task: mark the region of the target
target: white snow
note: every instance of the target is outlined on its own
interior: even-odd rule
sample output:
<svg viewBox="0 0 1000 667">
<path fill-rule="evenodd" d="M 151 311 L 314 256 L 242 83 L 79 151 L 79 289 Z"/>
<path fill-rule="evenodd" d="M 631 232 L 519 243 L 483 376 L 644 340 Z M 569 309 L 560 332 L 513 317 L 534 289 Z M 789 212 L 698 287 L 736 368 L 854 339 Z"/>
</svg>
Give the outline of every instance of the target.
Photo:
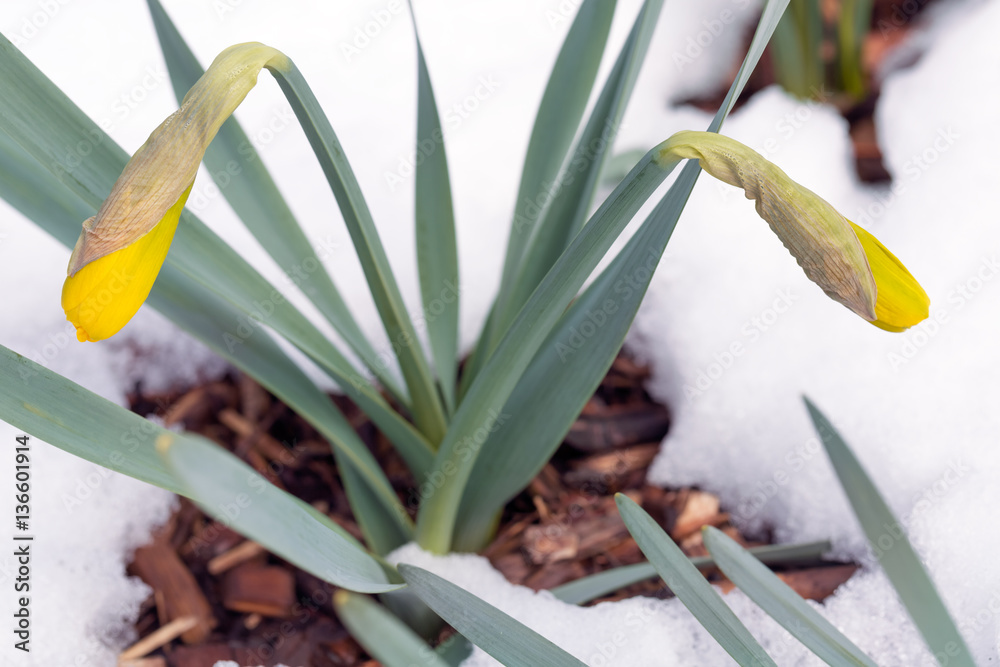
<svg viewBox="0 0 1000 667">
<path fill-rule="evenodd" d="M 944 2 L 936 15 L 949 30 L 931 30 L 921 44 L 930 50 L 913 68 L 888 73 L 878 112 L 881 141 L 897 192 L 861 187 L 853 175 L 846 124 L 828 107 L 798 103 L 774 89 L 764 91 L 730 119 L 723 131 L 759 150 L 879 237 L 908 265 L 932 296 L 934 319 L 901 336 L 879 332 L 824 296 L 801 272 L 739 192 L 703 178 L 692 197 L 630 337 L 630 346 L 655 364 L 655 393 L 671 404 L 677 419 L 651 475 L 663 485 L 697 484 L 717 492 L 747 530 L 772 529 L 781 541 L 833 537 L 838 554 L 865 558 L 862 540 L 798 399 L 804 391 L 838 424 L 911 532 L 980 662 L 996 658 L 1000 572 L 987 555 L 996 550 L 988 508 L 996 504 L 996 381 L 995 325 L 998 191 L 990 153 L 1000 142 L 994 119 L 999 94 L 982 75 L 999 64 L 1000 2 Z M 164 5 L 204 64 L 230 43 L 257 39 L 286 51 L 298 64 L 330 116 L 365 192 L 410 308 L 419 313 L 412 231 L 415 59 L 408 18 L 388 0 L 344 4 L 302 0 L 275 5 L 228 0 L 197 4 L 165 0 Z M 458 220 L 463 294 L 462 343 L 472 342 L 496 286 L 519 172 L 537 101 L 576 2 L 519 0 L 496 5 L 425 0 L 416 3 L 421 33 L 444 122 Z M 168 513 L 171 497 L 36 443 L 34 513 L 37 531 L 34 651 L 16 664 L 111 664 L 123 645 L 146 588 L 123 574 L 127 556 Z M 31 287 L 6 295 L 0 342 L 120 403 L 138 379 L 151 388 L 177 386 L 222 367 L 202 348 L 148 308 L 106 345 L 81 345 L 72 340 L 57 302 L 68 252 L 0 203 L 0 282 Z M 126 148 L 133 151 L 175 106 L 144 3 L 11 0 L 0 11 L 0 29 Z M 580 610 L 505 583 L 480 559 L 458 555 L 441 562 L 412 553 L 407 557 L 479 593 L 592 664 L 719 664 L 726 659 L 676 602 L 638 600 Z M 680 129 L 704 129 L 709 116 L 667 103 L 711 91 L 725 80 L 758 1 L 667 2 L 617 147 L 646 149 Z M 383 334 L 328 188 L 275 84 L 266 74 L 237 113 L 315 245 L 334 249 L 327 263 L 366 332 L 381 342 Z M 857 576 L 824 605 L 824 612 L 882 664 L 923 664 L 922 648 L 880 572 L 872 568 Z M 202 172 L 190 206 L 277 284 L 284 276 L 239 223 Z M 809 664 L 800 648 L 738 593 L 726 599 L 783 664 Z M 640 3 L 621 0 L 606 55 L 616 52 Z M 0 442 L 12 442 L 15 430 L 0 424 Z M 2 557 L 0 578 L 8 582 L 11 557 Z M 13 595 L 2 595 L 0 613 L 8 615 Z M 688 384 L 702 393 L 685 397 Z M 10 516 L 9 495 L 0 510 Z M 6 643 L 0 656 L 15 657 Z"/>
</svg>

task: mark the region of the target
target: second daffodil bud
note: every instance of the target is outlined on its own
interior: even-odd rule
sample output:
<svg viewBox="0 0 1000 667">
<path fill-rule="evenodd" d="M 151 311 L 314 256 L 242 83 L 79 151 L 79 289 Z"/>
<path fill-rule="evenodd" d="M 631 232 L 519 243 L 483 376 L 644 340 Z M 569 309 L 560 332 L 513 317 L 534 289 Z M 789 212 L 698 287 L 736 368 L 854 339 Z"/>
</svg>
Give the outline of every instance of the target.
<svg viewBox="0 0 1000 667">
<path fill-rule="evenodd" d="M 279 51 L 259 43 L 246 43 L 230 47 L 221 53 L 185 96 L 179 109 L 162 123 L 132 157 L 95 216 L 87 219 L 71 256 L 62 294 L 62 304 L 68 320 L 75 325 L 79 341 L 102 341 L 118 332 L 134 315 L 148 296 L 166 256 L 204 153 L 221 126 L 255 85 L 260 71 L 263 67 L 280 68 L 288 61 Z"/>
<path fill-rule="evenodd" d="M 745 145 L 716 133 L 683 131 L 675 134 L 664 145 L 660 154 L 664 159 L 686 158 L 698 160 L 702 169 L 717 179 L 743 189 L 748 199 L 755 200 L 756 210 L 795 258 L 809 279 L 821 287 L 826 294 L 879 328 L 895 332 L 903 331 L 928 317 L 929 299 L 922 287 L 897 258 L 869 233 L 846 219 L 829 203 L 791 179 L 779 168 Z"/>
</svg>

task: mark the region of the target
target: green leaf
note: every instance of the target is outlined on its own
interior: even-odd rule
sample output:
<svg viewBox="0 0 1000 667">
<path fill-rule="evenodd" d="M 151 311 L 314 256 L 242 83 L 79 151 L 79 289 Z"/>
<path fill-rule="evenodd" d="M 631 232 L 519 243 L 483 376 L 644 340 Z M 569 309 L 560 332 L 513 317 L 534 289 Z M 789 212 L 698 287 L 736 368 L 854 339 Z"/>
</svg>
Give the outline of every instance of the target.
<svg viewBox="0 0 1000 667">
<path fill-rule="evenodd" d="M 223 196 L 254 236 L 288 276 L 292 276 L 303 293 L 310 299 L 379 380 L 403 405 L 408 405 L 408 400 L 390 375 L 385 373 L 376 353 L 353 317 L 342 297 L 278 189 L 257 151 L 235 117 L 231 117 L 223 125 L 205 154 L 204 163 Z M 205 71 L 201 66 L 158 0 L 147 1 L 176 97 L 179 102 Z"/>
<path fill-rule="evenodd" d="M 0 417 L 11 425 L 67 452 L 116 471 L 189 497 L 229 525 L 281 556 L 329 582 L 363 592 L 380 592 L 400 588 L 398 581 L 389 578 L 390 571 L 362 549 L 349 535 L 313 508 L 274 487 L 234 456 L 198 437 L 175 434 L 95 394 L 0 345 L 0 374 L 6 379 L 0 386 Z M 163 439 L 172 440 L 170 465 L 166 465 L 154 446 Z"/>
<path fill-rule="evenodd" d="M 261 320 L 310 356 L 355 401 L 396 446 L 418 476 L 432 460 L 430 446 L 416 430 L 388 405 L 366 378 L 359 374 L 333 344 L 239 255 L 193 215 L 185 211 L 161 274 L 171 267 L 231 305 L 213 334 L 215 346 L 223 345 L 231 353 L 262 333 Z M 92 209 L 97 210 L 127 162 L 129 156 L 11 44 L 0 35 L 0 87 L 19 91 L 18 95 L 0 96 L 0 132 L 7 133 L 16 145 Z M 78 221 L 74 234 L 80 234 Z"/>
<path fill-rule="evenodd" d="M 871 546 L 882 554 L 880 562 L 886 574 L 931 651 L 943 666 L 974 667 L 972 654 L 947 610 L 921 560 L 907 538 L 904 530 L 866 472 L 845 442 L 829 421 L 808 398 L 804 398 L 807 409 L 846 495 Z M 884 548 L 883 539 L 891 540 L 891 548 Z"/>
<path fill-rule="evenodd" d="M 773 42 L 775 71 L 779 83 L 789 92 L 801 98 L 812 98 L 822 91 L 825 79 L 823 62 L 821 58 L 824 25 L 817 0 L 791 0 L 787 11 L 776 29 Z"/>
<path fill-rule="evenodd" d="M 699 622 L 740 665 L 757 667 L 775 665 L 764 650 L 682 551 L 666 534 L 660 526 L 637 504 L 622 494 L 616 494 L 615 498 L 623 521 L 640 548 L 671 590 Z"/>
<path fill-rule="evenodd" d="M 658 575 L 654 567 L 649 563 L 639 563 L 632 565 L 622 566 L 580 578 L 550 590 L 559 599 L 572 604 L 582 604 Z M 752 548 L 748 551 L 762 563 L 775 564 L 792 564 L 815 561 L 830 550 L 830 543 L 826 541 L 789 545 L 770 545 Z M 710 556 L 689 557 L 692 564 L 700 570 L 707 569 L 715 566 L 715 560 Z"/>
<path fill-rule="evenodd" d="M 844 0 L 841 5 L 837 27 L 838 49 L 838 65 L 842 88 L 857 100 L 862 100 L 867 93 L 867 75 L 862 60 L 862 45 L 872 21 L 873 0 Z"/>
<path fill-rule="evenodd" d="M 367 596 L 340 591 L 334 595 L 334 605 L 338 616 L 355 640 L 375 659 L 387 667 L 449 667 L 449 663 L 445 661 L 421 638 L 395 616 Z"/>
<path fill-rule="evenodd" d="M 660 165 L 658 149 L 653 149 L 644 157 L 601 206 L 581 233 L 574 240 L 532 296 L 472 384 L 455 414 L 435 460 L 437 470 L 453 470 L 429 496 L 425 497 L 418 521 L 418 541 L 423 548 L 441 553 L 450 550 L 460 502 L 477 457 L 491 431 L 510 417 L 502 410 L 522 375 L 579 289 L 638 209 L 663 181 L 677 162 L 667 159 Z"/>
<path fill-rule="evenodd" d="M 156 438 L 156 447 L 186 495 L 208 514 L 292 564 L 327 582 L 358 592 L 376 593 L 398 589 L 402 585 L 390 567 L 371 556 L 337 524 L 308 504 L 273 485 L 253 469 L 222 448 L 199 436 L 174 434 L 165 431 Z"/>
<path fill-rule="evenodd" d="M 330 123 L 310 88 L 293 62 L 289 59 L 285 68 L 271 70 L 299 120 L 320 163 L 338 203 L 390 342 L 398 360 L 411 397 L 414 421 L 430 443 L 438 443 L 447 429 L 444 409 L 413 324 L 410 320 L 370 213 L 354 174 Z"/>
<path fill-rule="evenodd" d="M 382 501 L 370 483 L 348 457 L 335 447 L 333 452 L 342 483 L 353 514 L 361 530 L 368 548 L 375 553 L 383 556 L 412 540 L 413 535 L 412 522 L 402 505 L 398 503 L 391 505 Z"/>
<path fill-rule="evenodd" d="M 705 544 L 723 573 L 741 590 L 770 616 L 826 663 L 834 667 L 846 667 L 862 665 L 875 667 L 875 663 L 836 628 L 764 565 L 722 532 L 710 527 L 705 527 L 702 532 Z"/>
<path fill-rule="evenodd" d="M 154 444 L 156 437 L 166 432 L 163 428 L 91 392 L 63 377 L 5 347 L 0 345 L 0 375 L 5 379 L 0 385 L 0 419 L 46 442 L 86 460 L 176 493 L 182 488 L 156 454 Z"/>
<path fill-rule="evenodd" d="M 548 336 L 504 406 L 503 413 L 509 416 L 482 445 L 459 507 L 455 533 L 455 548 L 479 550 L 490 538 L 492 519 L 505 503 L 527 485 L 549 459 L 607 371 L 620 348 L 700 171 L 696 164 L 686 165 L 679 178 L 629 242 L 595 281 L 576 299 Z M 744 62 L 709 130 L 718 131 L 760 57 L 787 0 L 768 2 Z M 594 333 L 586 338 L 579 333 L 586 323 L 594 327 Z M 549 391 L 550 386 L 562 387 L 558 392 Z M 655 150 L 642 159 L 649 160 Z"/>
<path fill-rule="evenodd" d="M 583 663 L 534 631 L 472 594 L 440 577 L 418 567 L 402 564 L 397 568 L 403 578 L 419 597 L 460 633 L 503 664 L 512 666 L 585 667 Z"/>
<path fill-rule="evenodd" d="M 425 322 L 442 395 L 449 413 L 454 410 L 458 355 L 459 309 L 459 270 L 451 188 L 443 132 L 431 82 L 414 17 L 414 28 L 417 47 L 418 77 L 417 154 L 424 158 L 417 161 L 415 172 L 415 208 L 417 260 Z"/>
<path fill-rule="evenodd" d="M 569 149 L 589 99 L 606 44 L 616 4 L 614 0 L 585 0 L 580 6 L 561 48 L 552 70 L 536 116 L 525 159 L 506 251 L 500 291 L 494 309 L 506 311 L 511 289 L 519 271 L 528 241 L 545 205 L 560 168 L 568 156 Z M 486 352 L 492 350 L 499 322 L 491 318 L 484 330 Z M 473 375 L 479 370 L 476 366 L 465 371 Z M 504 321 L 504 329 L 511 320 Z"/>
<path fill-rule="evenodd" d="M 514 231 L 530 236 L 515 277 L 506 295 L 502 289 L 498 299 L 499 316 L 495 324 L 494 336 L 503 333 L 521 307 L 586 220 L 605 162 L 617 133 L 641 66 L 644 61 L 664 0 L 647 0 L 642 7 L 569 160 L 555 181 L 562 184 L 551 192 L 551 201 L 544 207 L 538 220 L 527 229 Z"/>
<path fill-rule="evenodd" d="M 222 357 L 253 377 L 307 420 L 338 449 L 344 450 L 343 463 L 353 468 L 372 490 L 374 497 L 378 498 L 382 515 L 391 517 L 396 525 L 394 530 L 403 533 L 409 541 L 413 526 L 375 459 L 337 408 L 275 343 L 268 333 L 260 331 L 237 346 L 226 346 L 219 332 L 240 318 L 240 313 L 211 290 L 207 290 L 167 262 L 161 270 L 147 303 L 193 335 Z M 0 195 L 42 228 L 68 247 L 72 247 L 79 232 L 80 221 L 96 212 L 5 134 L 0 131 Z M 356 509 L 360 520 L 364 511 L 379 512 L 378 507 Z"/>
</svg>

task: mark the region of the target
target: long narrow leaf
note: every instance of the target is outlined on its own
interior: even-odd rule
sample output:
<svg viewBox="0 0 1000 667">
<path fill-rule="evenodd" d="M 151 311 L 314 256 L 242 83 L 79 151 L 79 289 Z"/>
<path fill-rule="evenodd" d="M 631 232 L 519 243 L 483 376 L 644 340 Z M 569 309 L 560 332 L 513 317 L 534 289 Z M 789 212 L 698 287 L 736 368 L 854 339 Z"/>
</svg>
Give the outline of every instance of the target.
<svg viewBox="0 0 1000 667">
<path fill-rule="evenodd" d="M 538 221 L 532 226 L 530 239 L 512 283 L 506 292 L 502 289 L 498 302 L 499 316 L 494 324 L 494 337 L 503 332 L 587 218 L 604 167 L 648 49 L 664 0 L 647 0 L 642 7 L 583 131 L 577 142 L 571 158 L 560 174 L 548 205 L 544 208 Z"/>
<path fill-rule="evenodd" d="M 333 344 L 238 254 L 188 211 L 184 213 L 164 268 L 172 266 L 232 305 L 241 315 L 223 321 L 216 335 L 231 352 L 258 334 L 263 321 L 313 358 L 371 418 L 396 446 L 417 475 L 430 459 L 430 446 L 417 431 L 386 403 L 366 378 L 359 374 Z M 7 133 L 15 143 L 94 210 L 101 204 L 128 160 L 127 154 L 18 51 L 7 39 L 0 37 L 0 88 L 19 91 L 17 95 L 0 96 L 0 131 Z"/>
<path fill-rule="evenodd" d="M 387 667 L 449 667 L 449 663 L 445 661 L 421 638 L 389 611 L 366 596 L 339 590 L 334 597 L 334 605 L 338 616 L 355 640 L 375 659 Z"/>
<path fill-rule="evenodd" d="M 758 667 L 776 665 L 698 570 L 656 522 L 637 504 L 622 494 L 616 494 L 616 501 L 623 520 L 643 552 L 671 590 L 699 622 L 740 665 Z"/>
<path fill-rule="evenodd" d="M 363 550 L 343 529 L 306 503 L 273 485 L 247 465 L 217 445 L 198 436 L 164 432 L 156 438 L 156 448 L 183 489 L 183 493 L 194 501 L 207 513 L 296 566 L 328 582 L 357 592 L 378 593 L 402 587 L 391 567 L 382 563 Z"/>
<path fill-rule="evenodd" d="M 500 289 L 494 308 L 499 311 L 506 311 L 514 281 L 518 274 L 528 242 L 551 196 L 560 167 L 567 158 L 570 146 L 589 99 L 606 44 L 616 4 L 614 0 L 586 0 L 581 5 L 563 43 L 551 73 L 537 113 L 529 143 L 515 205 L 515 212 L 509 235 Z M 484 354 L 493 348 L 492 342 L 497 334 L 498 318 L 489 318 L 480 343 L 486 347 Z M 479 364 L 465 370 L 470 377 L 478 372 Z"/>
<path fill-rule="evenodd" d="M 380 239 L 358 183 L 329 121 L 297 67 L 289 60 L 286 68 L 271 70 L 299 120 L 320 163 L 339 205 L 388 336 L 398 360 L 411 398 L 414 419 L 421 431 L 431 443 L 439 442 L 446 428 L 444 409 L 419 340 L 407 312 Z"/>
<path fill-rule="evenodd" d="M 828 621 L 764 565 L 722 532 L 707 526 L 703 531 L 705 545 L 724 574 L 742 591 L 817 656 L 833 667 L 855 667 L 860 666 L 875 667 L 875 663 Z"/>
<path fill-rule="evenodd" d="M 347 533 L 307 505 L 276 488 L 232 455 L 200 438 L 172 433 L 0 345 L 0 375 L 6 379 L 0 387 L 0 419 L 64 451 L 135 478 L 190 497 L 213 514 L 260 544 L 326 581 L 363 592 L 383 592 L 401 587 L 398 580 L 390 579 L 391 571 L 363 550 Z M 155 447 L 166 439 L 172 442 L 170 463 L 165 464 Z"/>
<path fill-rule="evenodd" d="M 649 563 L 639 563 L 632 565 L 622 566 L 584 577 L 551 589 L 552 593 L 559 599 L 572 604 L 582 604 L 658 575 L 655 568 Z M 828 541 L 823 541 L 791 545 L 770 545 L 748 549 L 750 553 L 761 562 L 771 564 L 793 564 L 816 561 L 832 547 Z M 692 564 L 700 570 L 715 567 L 715 560 L 710 556 L 689 557 Z"/>
<path fill-rule="evenodd" d="M 972 655 L 916 552 L 882 496 L 856 457 L 829 421 L 808 398 L 804 398 L 807 409 L 846 495 L 871 546 L 881 552 L 881 565 L 930 650 L 942 664 L 961 667 L 975 667 Z M 891 548 L 884 549 L 884 541 L 887 537 L 891 542 Z"/>
<path fill-rule="evenodd" d="M 477 457 L 487 436 L 506 417 L 501 411 L 528 365 L 584 282 L 638 209 L 663 181 L 677 162 L 659 156 L 659 149 L 652 149 L 636 166 L 601 206 L 581 234 L 577 236 L 526 304 L 496 350 L 474 381 L 456 413 L 435 460 L 437 470 L 454 470 L 429 497 L 425 497 L 418 521 L 418 542 L 426 549 L 443 553 L 450 548 L 459 504 Z"/>
<path fill-rule="evenodd" d="M 418 567 L 402 564 L 397 567 L 403 578 L 419 597 L 452 626 L 467 638 L 503 664 L 512 666 L 585 667 L 583 663 L 534 631 L 472 594 L 440 577 Z"/>
<path fill-rule="evenodd" d="M 492 517 L 542 469 L 605 374 L 619 349 L 700 171 L 694 164 L 687 166 L 665 197 L 615 259 L 571 306 L 568 313 L 555 325 L 502 410 L 511 417 L 502 423 L 483 446 L 460 505 L 455 543 L 458 548 L 476 550 L 488 540 Z M 767 4 L 743 64 L 709 130 L 717 132 L 762 54 L 787 0 L 772 0 Z M 545 390 L 550 385 L 563 388 L 558 393 Z"/>
<path fill-rule="evenodd" d="M 815 96 L 822 88 L 824 81 L 824 65 L 821 58 L 823 33 L 823 23 L 819 3 L 814 0 L 791 0 L 789 6 L 775 32 L 773 45 L 776 75 L 779 83 L 787 90 L 798 97 L 807 98 Z"/>
<path fill-rule="evenodd" d="M 235 117 L 230 117 L 223 125 L 205 153 L 204 162 L 221 193 L 250 231 L 286 274 L 296 277 L 298 285 L 386 388 L 405 406 L 409 401 L 391 376 L 385 372 L 371 344 L 364 335 L 325 268 L 278 189 L 259 154 Z M 147 1 L 178 103 L 205 72 L 158 0 Z"/>
<path fill-rule="evenodd" d="M 386 515 L 394 518 L 398 529 L 409 535 L 413 529 L 390 485 L 374 458 L 338 409 L 275 343 L 268 333 L 261 330 L 238 346 L 227 346 L 219 333 L 241 316 L 231 305 L 169 264 L 163 267 L 147 302 L 238 368 L 258 379 L 260 383 L 304 417 L 337 448 L 345 450 L 344 459 L 373 490 Z M 0 131 L 0 195 L 37 224 L 69 248 L 75 243 L 80 220 L 94 214 L 94 207 L 90 207 L 4 133 Z"/>
<path fill-rule="evenodd" d="M 414 17 L 414 28 L 417 47 L 418 75 L 417 154 L 423 157 L 417 161 L 415 172 L 415 211 L 417 260 L 425 322 L 442 395 L 449 412 L 454 410 L 457 371 L 459 318 L 459 269 L 451 188 L 443 132 L 431 82 Z"/>
</svg>

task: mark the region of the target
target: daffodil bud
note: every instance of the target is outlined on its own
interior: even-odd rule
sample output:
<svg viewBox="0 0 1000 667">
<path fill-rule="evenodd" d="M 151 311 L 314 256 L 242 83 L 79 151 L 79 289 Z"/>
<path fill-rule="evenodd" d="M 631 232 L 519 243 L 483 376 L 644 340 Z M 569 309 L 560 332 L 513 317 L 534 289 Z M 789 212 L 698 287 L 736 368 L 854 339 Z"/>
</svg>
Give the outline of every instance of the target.
<svg viewBox="0 0 1000 667">
<path fill-rule="evenodd" d="M 809 279 L 821 287 L 826 294 L 876 326 L 889 331 L 903 331 L 928 317 L 929 299 L 920 285 L 899 260 L 868 232 L 846 219 L 829 203 L 791 179 L 779 168 L 745 145 L 716 133 L 683 131 L 675 134 L 664 145 L 660 155 L 665 159 L 685 158 L 698 160 L 702 169 L 714 177 L 744 190 L 746 197 L 755 201 L 756 210 L 795 258 Z"/>
<path fill-rule="evenodd" d="M 162 123 L 132 157 L 95 216 L 84 221 L 82 232 L 72 253 L 62 294 L 62 304 L 68 320 L 75 325 L 79 341 L 98 341 L 115 334 L 131 319 L 148 296 L 165 258 L 204 153 L 221 126 L 255 85 L 261 68 L 282 68 L 288 61 L 279 51 L 258 43 L 234 45 L 223 51 L 185 96 L 179 109 Z"/>
</svg>

